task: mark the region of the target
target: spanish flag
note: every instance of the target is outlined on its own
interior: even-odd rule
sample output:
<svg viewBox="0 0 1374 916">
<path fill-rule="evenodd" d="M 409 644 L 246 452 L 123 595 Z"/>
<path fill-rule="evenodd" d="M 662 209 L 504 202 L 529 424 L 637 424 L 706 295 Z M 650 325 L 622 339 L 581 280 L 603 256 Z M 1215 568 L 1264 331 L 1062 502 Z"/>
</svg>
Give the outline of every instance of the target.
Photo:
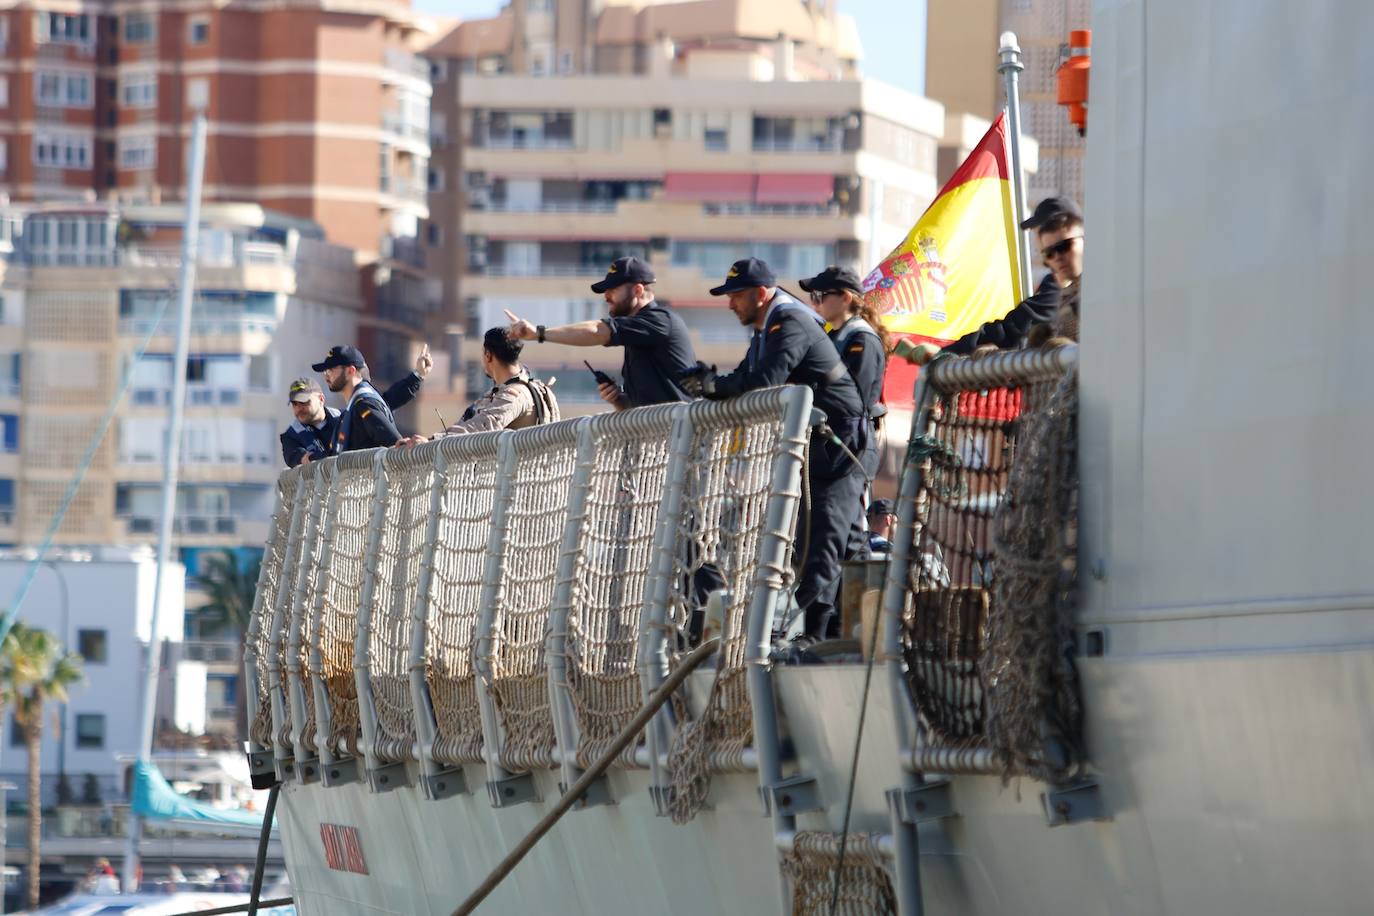
<svg viewBox="0 0 1374 916">
<path fill-rule="evenodd" d="M 891 335 L 942 346 L 978 328 L 983 322 L 1004 316 L 1021 300 L 1016 260 L 1016 230 L 1008 161 L 1005 114 L 1001 114 L 959 169 L 952 176 L 904 240 L 864 281 L 865 299 L 874 306 Z M 889 405 L 910 406 L 916 368 L 903 360 L 890 360 L 884 383 L 884 399 Z"/>
</svg>

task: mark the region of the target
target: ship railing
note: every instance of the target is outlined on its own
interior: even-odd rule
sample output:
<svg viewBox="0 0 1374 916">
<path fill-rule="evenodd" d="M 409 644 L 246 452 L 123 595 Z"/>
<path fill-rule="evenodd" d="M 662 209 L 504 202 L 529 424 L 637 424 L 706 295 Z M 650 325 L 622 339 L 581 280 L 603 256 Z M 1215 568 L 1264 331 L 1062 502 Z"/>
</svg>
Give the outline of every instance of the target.
<svg viewBox="0 0 1374 916">
<path fill-rule="evenodd" d="M 969 358 L 941 357 L 929 364 L 918 379 L 915 417 L 899 496 L 897 525 L 883 598 L 883 639 L 905 768 L 911 774 L 997 773 L 1054 780 L 1077 763 L 1076 736 L 1063 727 L 1075 704 L 1071 665 L 1064 648 L 1074 581 L 1074 542 L 1076 535 L 1076 344 L 1055 348 L 1009 352 Z"/>
<path fill-rule="evenodd" d="M 334 785 L 363 777 L 378 791 L 404 784 L 406 763 L 417 761 L 428 796 L 464 791 L 463 764 L 485 765 L 489 792 L 498 806 L 533 798 L 532 770 L 560 769 L 566 786 L 610 743 L 704 628 L 723 635 L 714 678 L 699 678 L 622 755 L 620 766 L 650 768 L 661 810 L 675 797 L 675 785 L 702 785 L 701 771 L 778 769 L 771 680 L 745 674 L 752 661 L 765 675 L 774 607 L 787 584 L 811 394 L 805 388 L 780 388 L 725 401 L 660 406 L 505 432 L 452 437 L 410 448 L 351 453 L 283 473 L 246 655 L 255 771 Z M 690 745 L 690 760 L 674 760 L 669 747 Z M 706 605 L 719 610 L 702 624 Z M 697 740 L 674 742 L 691 730 Z"/>
</svg>

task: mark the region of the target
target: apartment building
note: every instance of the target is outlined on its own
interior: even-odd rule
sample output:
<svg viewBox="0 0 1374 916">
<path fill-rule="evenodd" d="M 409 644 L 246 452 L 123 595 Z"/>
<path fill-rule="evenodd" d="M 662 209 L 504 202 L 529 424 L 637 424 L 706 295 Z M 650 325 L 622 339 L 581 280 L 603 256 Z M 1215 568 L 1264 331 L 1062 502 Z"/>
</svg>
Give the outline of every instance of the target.
<svg viewBox="0 0 1374 916">
<path fill-rule="evenodd" d="M 607 6 L 585 17 L 580 5 L 562 0 L 515 0 L 495 19 L 463 23 L 425 52 L 434 66 L 430 219 L 425 236 L 443 301 L 451 303 L 452 401 L 486 384 L 477 367 L 482 330 L 504 322 L 502 308 L 546 324 L 600 317 L 606 305 L 587 288 L 616 256 L 632 254 L 648 259 L 658 276 L 657 292 L 684 315 L 701 359 L 733 367 L 748 338 L 732 314 L 707 294 L 736 258 L 752 255 L 767 258 L 786 286 L 835 262 L 866 270 L 900 241 L 935 194 L 936 150 L 945 120 L 940 105 L 859 75 L 860 49 L 852 22 L 825 4 L 767 0 L 707 0 L 646 6 Z M 570 412 L 597 407 L 593 379 L 580 360 L 615 371 L 619 353 L 530 346 L 527 362 L 557 379 L 560 400 Z"/>
<path fill-rule="evenodd" d="M 205 201 L 252 201 L 270 210 L 316 223 L 330 241 L 355 250 L 365 304 L 359 338 L 381 373 L 409 364 L 415 344 L 436 304 L 427 300 L 418 231 L 427 212 L 429 66 L 414 50 L 432 41 L 431 26 L 402 0 L 365 0 L 323 5 L 313 0 L 282 0 L 270 4 L 104 0 L 75 4 L 58 0 L 39 0 L 0 11 L 0 191 L 16 201 L 101 200 L 140 204 L 182 199 L 192 114 L 202 109 L 208 117 Z"/>
<path fill-rule="evenodd" d="M 184 214 L 181 205 L 44 204 L 24 208 L 18 244 L 4 260 L 0 294 L 0 543 L 34 545 L 42 539 L 126 372 L 131 373 L 129 387 L 58 534 L 59 544 L 149 544 L 156 538 L 166 419 L 172 383 L 180 229 Z M 211 204 L 204 207 L 187 373 L 187 404 L 175 522 L 180 549 L 260 547 L 266 538 L 281 461 L 277 433 L 291 420 L 283 394 L 286 384 L 321 356 L 323 341 L 354 339 L 362 309 L 353 250 L 327 242 L 319 225 L 268 211 L 255 204 Z M 3 224 L 13 236 L 18 217 L 13 213 Z M 143 360 L 131 358 L 148 341 Z"/>
<path fill-rule="evenodd" d="M 1027 177 L 1027 196 L 1030 206 L 1048 196 L 1067 195 L 1083 202 L 1083 141 L 1056 100 L 1056 72 L 1067 50 L 1069 30 L 1091 28 L 1091 0 L 927 0 L 928 16 L 925 93 L 943 104 L 952 115 L 967 114 L 989 121 L 1005 106 L 1005 94 L 996 67 L 1000 32 L 1015 31 L 1026 68 L 1020 76 L 1023 133 L 1038 141 L 1038 170 Z"/>
</svg>

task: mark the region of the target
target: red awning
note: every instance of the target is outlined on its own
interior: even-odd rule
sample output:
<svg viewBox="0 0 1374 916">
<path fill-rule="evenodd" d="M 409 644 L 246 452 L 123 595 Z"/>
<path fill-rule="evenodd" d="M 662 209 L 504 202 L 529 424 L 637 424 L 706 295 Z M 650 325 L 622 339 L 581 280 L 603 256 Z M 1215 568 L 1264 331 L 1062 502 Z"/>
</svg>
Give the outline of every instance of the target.
<svg viewBox="0 0 1374 916">
<path fill-rule="evenodd" d="M 826 174 L 766 174 L 758 176 L 756 202 L 767 204 L 822 204 L 831 201 L 834 191 L 834 176 Z"/>
<path fill-rule="evenodd" d="M 663 188 L 665 199 L 680 201 L 748 202 L 754 199 L 755 176 L 748 173 L 710 173 L 676 172 L 665 175 Z"/>
</svg>

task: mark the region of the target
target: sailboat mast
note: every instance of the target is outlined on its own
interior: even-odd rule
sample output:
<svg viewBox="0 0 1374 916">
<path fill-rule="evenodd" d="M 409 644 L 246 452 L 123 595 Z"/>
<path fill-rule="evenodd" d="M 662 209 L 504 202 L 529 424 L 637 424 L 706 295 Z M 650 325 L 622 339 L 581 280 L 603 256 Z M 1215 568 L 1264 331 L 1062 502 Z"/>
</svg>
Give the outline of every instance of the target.
<svg viewBox="0 0 1374 916">
<path fill-rule="evenodd" d="M 194 117 L 188 160 L 188 178 L 178 291 L 177 327 L 169 417 L 167 426 L 156 559 L 157 563 L 148 643 L 146 649 L 138 750 L 139 762 L 151 760 L 160 658 L 160 633 L 166 572 L 171 553 L 186 385 L 190 323 L 197 264 L 198 237 L 205 154 L 206 118 L 202 111 Z M 134 889 L 138 867 L 138 846 L 141 833 L 141 818 L 131 814 L 127 848 L 123 866 L 123 887 L 126 893 Z"/>
</svg>

